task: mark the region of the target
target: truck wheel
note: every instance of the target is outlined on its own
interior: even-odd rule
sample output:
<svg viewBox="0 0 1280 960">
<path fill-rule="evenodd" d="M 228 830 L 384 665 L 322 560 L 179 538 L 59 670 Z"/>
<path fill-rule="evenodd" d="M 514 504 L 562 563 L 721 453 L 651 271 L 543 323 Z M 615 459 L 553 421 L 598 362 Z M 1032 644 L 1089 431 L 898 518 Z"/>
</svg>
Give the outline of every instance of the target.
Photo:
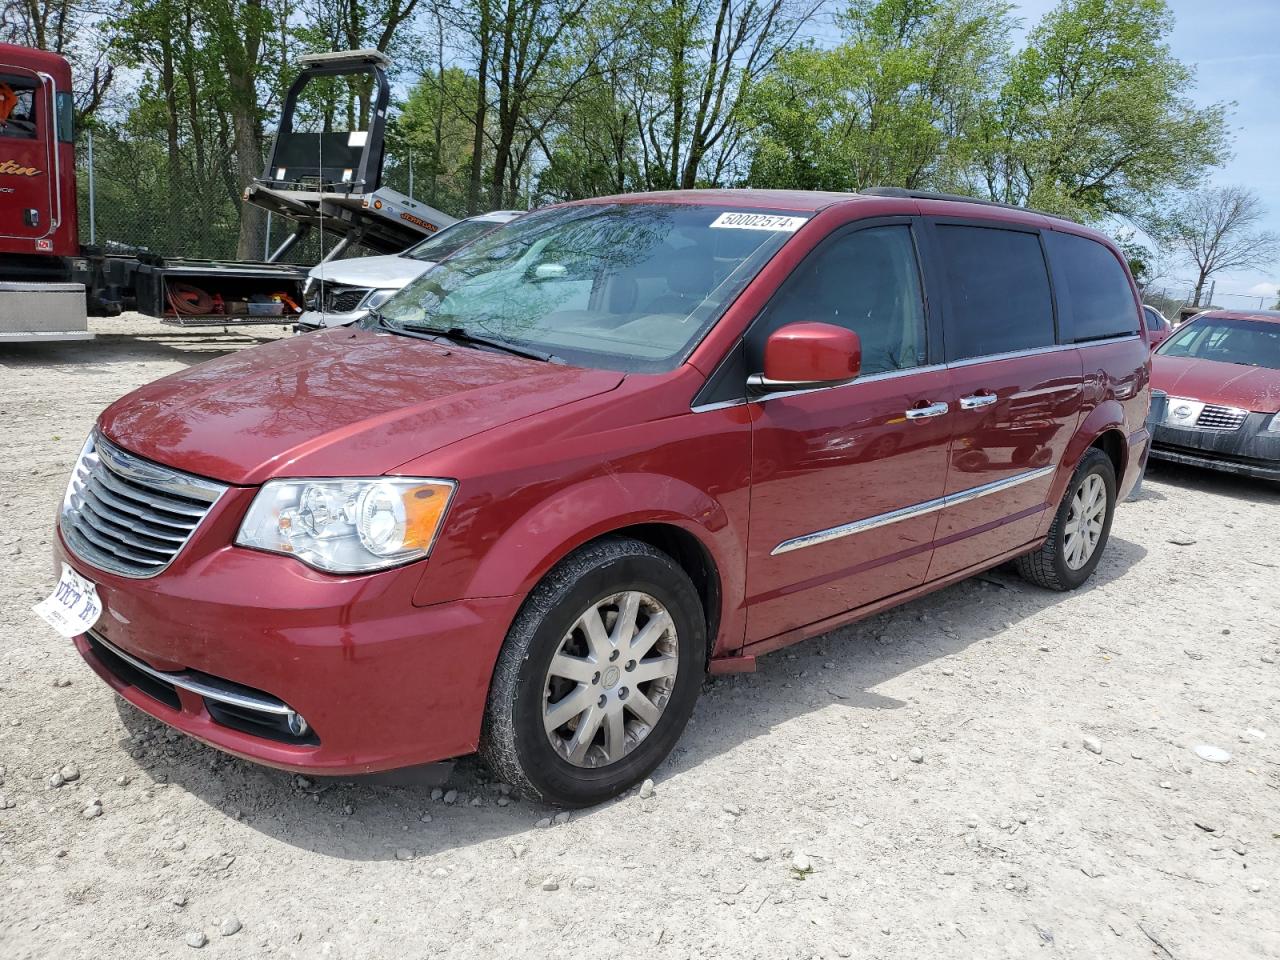
<svg viewBox="0 0 1280 960">
<path fill-rule="evenodd" d="M 1017 559 L 1017 568 L 1023 578 L 1044 588 L 1061 591 L 1076 589 L 1090 578 L 1099 563 L 1109 536 L 1116 498 L 1116 477 L 1110 458 L 1101 450 L 1092 447 L 1085 455 L 1068 485 L 1045 542 L 1038 550 Z"/>
<path fill-rule="evenodd" d="M 701 601 L 688 575 L 666 554 L 637 540 L 617 538 L 591 543 L 557 565 L 532 592 L 512 626 L 500 652 L 490 690 L 480 745 L 481 753 L 499 776 L 532 797 L 563 806 L 587 806 L 614 796 L 646 777 L 672 750 L 691 714 L 705 674 L 706 628 Z"/>
</svg>

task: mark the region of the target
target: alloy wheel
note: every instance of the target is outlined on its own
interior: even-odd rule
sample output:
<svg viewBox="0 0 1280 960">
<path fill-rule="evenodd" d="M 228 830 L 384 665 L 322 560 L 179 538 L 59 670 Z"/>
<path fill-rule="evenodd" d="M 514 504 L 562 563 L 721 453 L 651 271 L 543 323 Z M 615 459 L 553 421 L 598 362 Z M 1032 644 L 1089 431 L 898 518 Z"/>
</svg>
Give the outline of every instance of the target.
<svg viewBox="0 0 1280 960">
<path fill-rule="evenodd" d="M 564 636 L 551 661 L 545 678 L 543 717 L 546 734 L 557 753 L 575 767 L 602 767 L 622 759 L 652 732 L 672 696 L 678 667 L 678 637 L 673 619 L 667 609 L 651 595 L 628 590 L 599 600 L 582 613 Z"/>
<path fill-rule="evenodd" d="M 1107 492 L 1103 478 L 1096 473 L 1090 473 L 1084 478 L 1073 497 L 1064 532 L 1064 560 L 1069 568 L 1078 570 L 1086 564 L 1094 553 L 1101 538 L 1107 509 Z"/>
</svg>

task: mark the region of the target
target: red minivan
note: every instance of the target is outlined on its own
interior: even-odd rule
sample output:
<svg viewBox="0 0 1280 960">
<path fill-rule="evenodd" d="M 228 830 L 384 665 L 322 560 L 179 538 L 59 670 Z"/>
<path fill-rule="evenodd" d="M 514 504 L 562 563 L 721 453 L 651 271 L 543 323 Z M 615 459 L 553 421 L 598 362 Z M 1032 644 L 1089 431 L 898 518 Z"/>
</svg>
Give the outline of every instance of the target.
<svg viewBox="0 0 1280 960">
<path fill-rule="evenodd" d="M 1053 216 L 944 196 L 885 189 L 855 195 L 770 191 L 691 191 L 606 198 L 545 208 L 497 229 L 413 282 L 361 325 L 272 343 L 196 366 L 128 394 L 103 412 L 75 468 L 60 515 L 55 562 L 63 581 L 42 606 L 105 681 L 133 705 L 221 750 L 284 769 L 345 776 L 437 761 L 480 750 L 499 775 L 531 796 L 570 806 L 599 802 L 641 780 L 671 751 L 691 714 L 705 674 L 753 669 L 756 656 L 869 615 L 1011 559 L 1037 585 L 1070 590 L 1092 575 L 1106 544 L 1114 507 L 1137 479 L 1148 447 L 1149 355 L 1137 292 L 1116 247 L 1099 234 Z"/>
</svg>

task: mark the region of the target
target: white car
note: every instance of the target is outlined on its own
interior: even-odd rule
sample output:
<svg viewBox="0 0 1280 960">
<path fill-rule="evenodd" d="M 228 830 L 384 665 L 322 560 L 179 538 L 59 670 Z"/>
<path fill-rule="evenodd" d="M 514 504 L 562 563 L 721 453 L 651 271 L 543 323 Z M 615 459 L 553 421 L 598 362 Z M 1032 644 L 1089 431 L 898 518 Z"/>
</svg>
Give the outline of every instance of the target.
<svg viewBox="0 0 1280 960">
<path fill-rule="evenodd" d="M 304 292 L 304 311 L 297 319 L 295 331 L 307 332 L 327 327 L 347 325 L 358 321 L 436 263 L 487 232 L 520 216 L 522 211 L 499 210 L 456 221 L 399 254 L 352 258 L 320 263 L 310 270 Z"/>
</svg>

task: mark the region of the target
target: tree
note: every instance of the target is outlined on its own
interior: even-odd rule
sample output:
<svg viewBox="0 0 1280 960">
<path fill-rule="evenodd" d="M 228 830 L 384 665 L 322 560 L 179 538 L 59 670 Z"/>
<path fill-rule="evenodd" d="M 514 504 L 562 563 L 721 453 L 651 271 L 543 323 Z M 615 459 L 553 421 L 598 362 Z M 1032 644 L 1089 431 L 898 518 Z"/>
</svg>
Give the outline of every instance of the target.
<svg viewBox="0 0 1280 960">
<path fill-rule="evenodd" d="M 1168 232 L 1171 242 L 1197 271 L 1192 304 L 1200 306 L 1203 290 L 1209 279 L 1221 272 L 1259 267 L 1271 263 L 1280 248 L 1280 238 L 1274 233 L 1259 229 L 1266 211 L 1255 193 L 1238 185 L 1195 192 L 1188 196 L 1169 219 Z"/>
<path fill-rule="evenodd" d="M 1015 57 L 986 132 L 987 145 L 973 184 L 994 199 L 1046 209 L 1092 221 L 1113 214 L 1141 222 L 1151 217 L 1155 201 L 1170 191 L 1193 187 L 1208 168 L 1228 155 L 1224 105 L 1197 107 L 1189 99 L 1194 73 L 1175 58 L 1164 41 L 1174 23 L 1164 0 L 1063 0 L 1031 30 L 1026 47 Z"/>
<path fill-rule="evenodd" d="M 776 70 L 753 85 L 747 113 L 754 128 L 750 183 L 806 189 L 856 190 L 873 185 L 955 189 L 971 160 L 984 116 L 998 89 L 997 76 L 1007 58 L 1011 26 L 1008 5 L 998 0 L 854 0 L 838 20 L 846 39 L 832 50 L 805 48 L 782 55 Z"/>
</svg>

